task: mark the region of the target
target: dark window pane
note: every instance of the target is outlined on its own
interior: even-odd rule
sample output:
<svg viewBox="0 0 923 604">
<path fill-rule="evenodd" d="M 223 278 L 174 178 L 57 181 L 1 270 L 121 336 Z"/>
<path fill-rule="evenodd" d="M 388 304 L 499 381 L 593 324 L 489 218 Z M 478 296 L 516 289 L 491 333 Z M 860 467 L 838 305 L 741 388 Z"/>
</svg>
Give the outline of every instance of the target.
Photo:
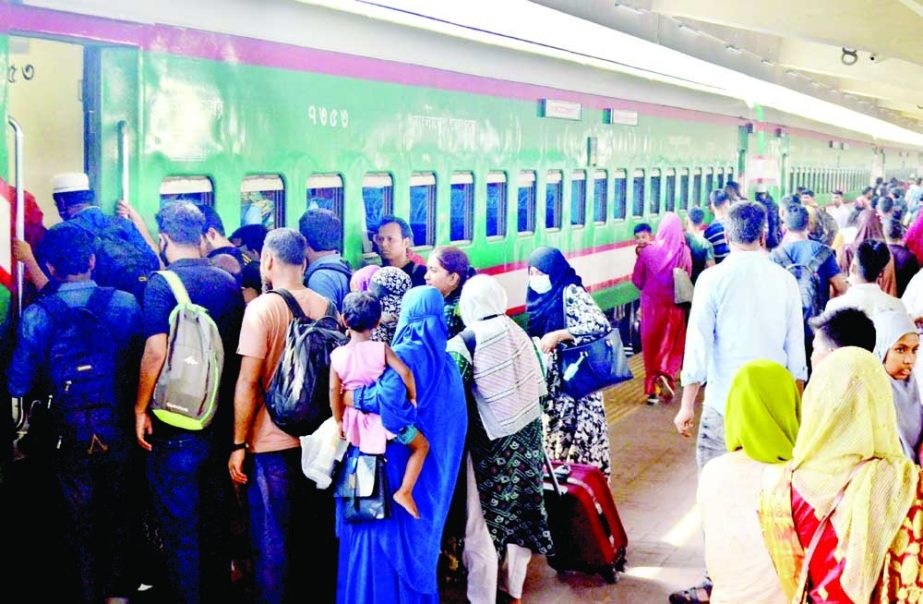
<svg viewBox="0 0 923 604">
<path fill-rule="evenodd" d="M 685 173 L 680 176 L 680 194 L 679 192 L 681 208 L 684 209 L 688 209 L 690 205 L 689 200 L 689 175 Z"/>
<path fill-rule="evenodd" d="M 696 206 L 700 206 L 702 199 L 702 175 L 698 173 L 694 175 L 693 184 L 693 188 L 692 201 L 691 205 Z"/>
<path fill-rule="evenodd" d="M 640 175 L 633 178 L 632 208 L 633 212 L 633 216 L 644 216 L 644 195 L 645 191 L 644 176 Z"/>
<path fill-rule="evenodd" d="M 706 195 L 710 196 L 714 189 L 714 177 L 713 173 L 707 173 L 705 180 L 705 185 Z"/>
<path fill-rule="evenodd" d="M 536 198 L 536 184 L 534 181 L 518 188 L 518 232 L 522 233 L 529 232 L 534 232 L 535 228 Z"/>
<path fill-rule="evenodd" d="M 470 241 L 472 237 L 473 207 L 472 201 L 473 195 L 473 183 L 456 183 L 451 185 L 450 216 L 450 240 L 454 242 L 461 241 Z"/>
<path fill-rule="evenodd" d="M 261 224 L 271 230 L 281 225 L 281 218 L 284 214 L 284 190 L 270 190 L 268 191 L 255 191 L 241 192 L 241 226 L 256 224 Z"/>
<path fill-rule="evenodd" d="M 556 182 L 547 182 L 546 187 L 546 228 L 550 229 L 555 228 L 560 228 L 561 224 L 563 184 L 560 179 Z"/>
<path fill-rule="evenodd" d="M 670 174 L 666 176 L 665 183 L 666 188 L 665 195 L 665 205 L 666 211 L 675 211 L 675 184 L 676 178 L 674 174 Z"/>
<path fill-rule="evenodd" d="M 342 211 L 343 187 L 327 187 L 325 188 L 311 188 L 307 189 L 307 209 L 313 209 L 317 208 L 329 210 L 342 219 Z"/>
<path fill-rule="evenodd" d="M 492 182 L 487 185 L 487 214 L 486 218 L 487 222 L 486 227 L 488 237 L 501 237 L 506 235 L 506 221 L 507 191 L 506 182 Z"/>
<path fill-rule="evenodd" d="M 594 222 L 602 223 L 606 222 L 608 209 L 607 208 L 607 179 L 603 177 L 594 179 L 594 209 L 593 218 Z"/>
<path fill-rule="evenodd" d="M 575 178 L 571 183 L 571 225 L 584 225 L 586 221 L 586 178 L 578 179 Z"/>
<path fill-rule="evenodd" d="M 434 222 L 436 185 L 420 185 L 410 187 L 410 223 L 415 246 L 432 246 L 435 242 L 435 233 Z"/>
<path fill-rule="evenodd" d="M 659 173 L 651 176 L 651 213 L 656 214 L 660 214 L 661 194 L 661 177 Z"/>
<path fill-rule="evenodd" d="M 622 219 L 626 218 L 627 210 L 627 177 L 616 177 L 614 180 L 614 219 Z"/>
</svg>

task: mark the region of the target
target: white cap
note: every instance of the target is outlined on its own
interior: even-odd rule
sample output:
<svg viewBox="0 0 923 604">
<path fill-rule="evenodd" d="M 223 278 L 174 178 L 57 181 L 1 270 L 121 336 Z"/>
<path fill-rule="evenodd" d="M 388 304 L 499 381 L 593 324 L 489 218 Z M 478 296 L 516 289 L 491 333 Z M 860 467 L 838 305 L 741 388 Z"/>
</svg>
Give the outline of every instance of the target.
<svg viewBox="0 0 923 604">
<path fill-rule="evenodd" d="M 85 173 L 62 173 L 55 175 L 52 179 L 52 193 L 55 194 L 80 191 L 86 191 L 90 190 L 89 179 Z"/>
</svg>

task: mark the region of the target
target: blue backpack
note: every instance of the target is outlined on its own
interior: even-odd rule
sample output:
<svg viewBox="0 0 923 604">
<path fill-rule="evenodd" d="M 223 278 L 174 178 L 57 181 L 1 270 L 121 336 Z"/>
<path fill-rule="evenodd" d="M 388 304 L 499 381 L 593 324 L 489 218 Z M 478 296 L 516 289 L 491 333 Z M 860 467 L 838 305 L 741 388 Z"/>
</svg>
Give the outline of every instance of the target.
<svg viewBox="0 0 923 604">
<path fill-rule="evenodd" d="M 104 318 L 115 290 L 111 288 L 96 288 L 85 306 L 71 307 L 57 296 L 45 297 L 36 302 L 50 315 L 53 327 L 53 336 L 47 361 L 47 377 L 51 387 L 48 405 L 51 434 L 59 450 L 83 450 L 88 454 L 107 451 L 113 443 L 123 441 L 128 435 L 127 405 L 120 405 L 117 363 L 118 351 L 112 334 Z"/>
<path fill-rule="evenodd" d="M 92 277 L 99 285 L 113 288 L 133 294 L 140 305 L 143 301 L 143 295 L 149 276 L 160 268 L 156 257 L 151 250 L 128 239 L 117 218 L 111 217 L 105 227 L 97 231 L 73 221 L 75 225 L 90 233 L 95 237 L 94 250 L 96 262 Z"/>
</svg>

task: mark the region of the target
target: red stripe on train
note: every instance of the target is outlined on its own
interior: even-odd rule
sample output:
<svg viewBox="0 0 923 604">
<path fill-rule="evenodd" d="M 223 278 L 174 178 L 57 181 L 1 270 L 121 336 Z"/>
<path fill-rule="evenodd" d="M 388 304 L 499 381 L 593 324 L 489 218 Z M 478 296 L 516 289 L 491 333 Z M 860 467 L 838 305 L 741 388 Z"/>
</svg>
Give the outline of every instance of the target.
<svg viewBox="0 0 923 604">
<path fill-rule="evenodd" d="M 635 241 L 633 239 L 600 246 L 592 247 L 565 253 L 565 257 L 570 259 L 628 247 L 635 245 Z M 497 275 L 524 269 L 528 268 L 528 260 L 502 264 L 489 267 L 483 269 L 479 269 L 478 273 L 490 275 Z"/>
</svg>

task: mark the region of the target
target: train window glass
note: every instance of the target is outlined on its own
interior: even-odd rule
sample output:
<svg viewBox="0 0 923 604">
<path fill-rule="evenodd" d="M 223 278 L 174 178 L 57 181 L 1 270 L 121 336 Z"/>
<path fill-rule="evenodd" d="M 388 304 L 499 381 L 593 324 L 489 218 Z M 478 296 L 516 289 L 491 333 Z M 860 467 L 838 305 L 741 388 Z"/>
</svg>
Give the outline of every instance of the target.
<svg viewBox="0 0 923 604">
<path fill-rule="evenodd" d="M 706 199 L 710 199 L 710 195 L 714 190 L 714 168 L 705 168 L 705 187 Z"/>
<path fill-rule="evenodd" d="M 313 209 L 317 208 L 329 210 L 342 220 L 344 189 L 342 176 L 338 174 L 315 174 L 308 178 L 306 186 L 306 209 Z"/>
<path fill-rule="evenodd" d="M 362 189 L 363 203 L 365 212 L 366 238 L 364 242 L 364 251 L 367 253 L 372 251 L 372 242 L 379 226 L 382 216 L 391 214 L 393 210 L 393 180 L 390 174 L 382 173 L 369 173 L 363 178 Z"/>
<path fill-rule="evenodd" d="M 661 207 L 661 169 L 652 169 L 650 173 L 650 212 L 655 215 L 660 213 Z"/>
<path fill-rule="evenodd" d="M 414 173 L 410 181 L 410 217 L 409 221 L 413 235 L 415 246 L 435 246 L 436 185 L 436 177 L 434 173 Z"/>
<path fill-rule="evenodd" d="M 537 191 L 536 176 L 535 171 L 522 171 L 519 176 L 518 180 L 517 223 L 517 229 L 519 233 L 530 233 L 535 231 L 535 223 Z"/>
<path fill-rule="evenodd" d="M 716 189 L 720 190 L 725 188 L 725 179 L 724 168 L 717 168 L 716 181 Z"/>
<path fill-rule="evenodd" d="M 563 173 L 558 170 L 549 170 L 546 176 L 546 195 L 545 199 L 546 203 L 546 216 L 545 227 L 549 229 L 561 228 L 562 224 Z"/>
<path fill-rule="evenodd" d="M 454 173 L 451 178 L 450 205 L 450 238 L 451 242 L 471 241 L 473 237 L 472 233 L 473 227 L 473 215 L 474 181 L 473 174 L 469 172 Z"/>
<path fill-rule="evenodd" d="M 689 168 L 683 168 L 680 170 L 679 191 L 679 196 L 680 208 L 684 210 L 689 209 L 690 177 Z"/>
<path fill-rule="evenodd" d="M 608 214 L 608 191 L 607 187 L 608 183 L 608 173 L 604 170 L 598 170 L 594 172 L 593 186 L 594 192 L 593 221 L 599 224 L 606 222 Z"/>
<path fill-rule="evenodd" d="M 284 224 L 284 205 L 285 195 L 283 179 L 277 175 L 260 175 L 244 177 L 241 186 L 241 226 L 257 224 L 262 224 L 268 229 L 273 229 Z"/>
<path fill-rule="evenodd" d="M 644 215 L 645 176 L 644 171 L 639 169 L 633 172 L 632 189 L 632 215 L 636 217 L 640 217 Z"/>
<path fill-rule="evenodd" d="M 665 176 L 665 210 L 670 212 L 675 211 L 676 179 L 675 169 L 666 169 Z"/>
<path fill-rule="evenodd" d="M 586 172 L 581 170 L 572 172 L 571 189 L 571 225 L 576 226 L 583 226 L 586 222 L 586 195 L 587 191 Z"/>
<path fill-rule="evenodd" d="M 487 200 L 486 223 L 486 237 L 504 237 L 506 233 L 507 195 L 507 177 L 505 172 L 489 172 L 487 176 Z"/>
<path fill-rule="evenodd" d="M 627 192 L 628 188 L 627 179 L 627 172 L 624 170 L 616 170 L 613 183 L 614 201 L 614 212 L 613 216 L 615 220 L 625 219 L 627 214 Z"/>
<path fill-rule="evenodd" d="M 796 186 L 796 171 L 793 167 L 789 174 L 788 193 L 789 195 L 793 194 Z"/>
<path fill-rule="evenodd" d="M 734 170 L 731 166 L 726 169 L 726 180 L 729 181 L 733 181 L 734 179 Z"/>
<path fill-rule="evenodd" d="M 690 205 L 695 206 L 700 206 L 702 202 L 702 191 L 703 181 L 702 168 L 695 168 L 693 176 L 693 184 L 692 201 Z"/>
<path fill-rule="evenodd" d="M 160 207 L 162 208 L 171 203 L 179 201 L 189 202 L 198 205 L 214 206 L 214 188 L 211 178 L 204 176 L 177 176 L 164 178 L 160 188 Z"/>
</svg>

